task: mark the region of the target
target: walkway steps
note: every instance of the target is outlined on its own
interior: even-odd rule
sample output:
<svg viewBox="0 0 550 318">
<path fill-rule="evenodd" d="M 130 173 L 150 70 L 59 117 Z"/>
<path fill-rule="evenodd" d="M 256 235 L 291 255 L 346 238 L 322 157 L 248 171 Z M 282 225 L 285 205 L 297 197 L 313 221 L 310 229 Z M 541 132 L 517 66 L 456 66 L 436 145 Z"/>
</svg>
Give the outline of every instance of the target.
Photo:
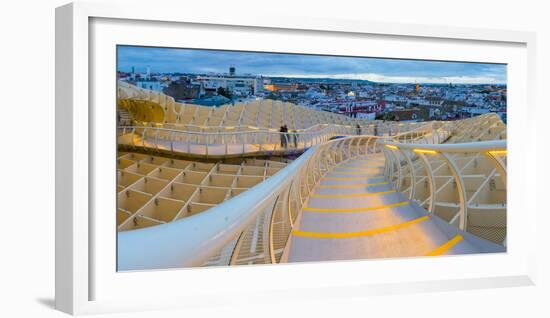
<svg viewBox="0 0 550 318">
<path fill-rule="evenodd" d="M 383 156 L 379 154 L 365 156 L 342 163 L 336 167 L 324 177 L 313 191 L 306 205 L 299 216 L 284 253 L 282 262 L 297 262 L 404 257 L 491 252 L 505 251 L 502 247 L 459 230 L 421 208 L 416 202 L 410 201 L 401 193 L 393 190 L 389 182 L 383 178 Z M 354 175 L 342 174 L 343 171 L 349 172 L 353 170 Z"/>
</svg>

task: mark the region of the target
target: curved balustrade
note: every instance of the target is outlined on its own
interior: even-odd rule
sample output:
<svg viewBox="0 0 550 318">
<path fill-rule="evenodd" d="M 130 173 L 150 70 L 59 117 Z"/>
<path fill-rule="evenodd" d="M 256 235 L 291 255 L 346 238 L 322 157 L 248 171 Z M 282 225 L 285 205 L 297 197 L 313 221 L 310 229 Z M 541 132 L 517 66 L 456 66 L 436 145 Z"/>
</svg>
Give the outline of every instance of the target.
<svg viewBox="0 0 550 318">
<path fill-rule="evenodd" d="M 368 136 L 352 136 L 315 144 L 289 165 L 265 181 L 243 193 L 201 213 L 169 223 L 146 228 L 118 233 L 118 270 L 135 270 L 217 265 L 231 265 L 279 262 L 295 222 L 311 191 L 322 177 L 340 163 L 365 154 L 384 152 L 386 158 L 385 175 L 395 188 L 415 200 L 423 207 L 454 225 L 476 235 L 501 244 L 505 236 L 505 160 L 505 141 L 436 145 L 448 139 L 454 126 L 446 123 L 439 124 L 429 123 L 421 128 L 390 137 Z"/>
<path fill-rule="evenodd" d="M 312 132 L 321 130 L 331 126 L 335 126 L 352 131 L 356 134 L 367 135 L 394 135 L 415 129 L 426 124 L 425 122 L 408 122 L 404 123 L 387 121 L 374 120 L 369 123 L 365 123 L 358 128 L 357 125 L 323 124 L 316 124 L 304 129 L 291 129 L 292 132 Z M 232 126 L 212 125 L 200 125 L 188 124 L 168 123 L 148 122 L 133 120 L 133 124 L 125 126 L 142 126 L 172 129 L 190 132 L 216 133 L 231 132 L 252 132 L 256 131 L 273 132 L 279 132 L 279 128 L 262 127 L 250 125 L 236 125 Z"/>
<path fill-rule="evenodd" d="M 381 151 L 380 141 L 385 137 L 365 136 L 344 137 L 313 146 L 296 160 L 270 178 L 249 190 L 202 213 L 169 223 L 147 228 L 118 233 L 118 262 L 119 270 L 131 270 L 211 265 L 226 265 L 256 263 L 275 263 L 279 261 L 293 225 L 311 190 L 322 176 L 334 166 L 339 163 L 360 155 Z"/>
<path fill-rule="evenodd" d="M 428 211 L 437 215 L 461 229 L 499 244 L 503 244 L 506 237 L 506 140 L 498 140 L 452 144 L 431 145 L 416 143 L 406 143 L 384 142 L 385 146 L 383 150 L 386 158 L 385 176 L 393 185 L 395 189 L 404 193 Z"/>
<path fill-rule="evenodd" d="M 315 126 L 308 129 L 295 132 L 283 133 L 277 131 L 267 130 L 238 131 L 202 132 L 189 131 L 153 126 L 123 126 L 118 128 L 118 144 L 133 150 L 137 149 L 161 152 L 183 154 L 193 156 L 216 157 L 224 158 L 234 156 L 265 154 L 280 154 L 301 152 L 316 144 L 325 142 L 336 136 L 346 136 L 360 134 L 364 132 L 352 126 L 336 125 L 324 125 Z M 420 124 L 403 126 L 398 123 L 387 125 L 379 132 L 392 135 L 402 141 L 409 140 L 422 136 L 428 139 L 430 134 L 440 135 L 440 131 L 446 131 L 442 128 L 435 130 L 433 122 Z"/>
</svg>

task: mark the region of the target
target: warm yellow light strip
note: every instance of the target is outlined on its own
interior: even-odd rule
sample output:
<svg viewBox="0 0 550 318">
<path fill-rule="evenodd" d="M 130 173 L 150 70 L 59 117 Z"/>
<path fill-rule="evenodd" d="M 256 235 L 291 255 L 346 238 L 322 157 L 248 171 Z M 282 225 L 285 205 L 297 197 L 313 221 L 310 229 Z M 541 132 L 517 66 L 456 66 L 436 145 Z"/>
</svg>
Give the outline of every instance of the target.
<svg viewBox="0 0 550 318">
<path fill-rule="evenodd" d="M 428 256 L 438 256 L 443 254 L 449 250 L 451 248 L 463 240 L 463 236 L 459 234 L 460 235 L 457 235 L 452 239 L 435 249 L 427 254 L 425 255 Z"/>
<path fill-rule="evenodd" d="M 507 150 L 494 150 L 492 151 L 488 151 L 489 154 L 494 155 L 507 155 Z"/>
<path fill-rule="evenodd" d="M 394 145 L 384 145 L 388 148 L 394 150 L 398 150 L 398 147 Z"/>
<path fill-rule="evenodd" d="M 329 208 L 331 209 L 323 208 L 318 208 L 306 207 L 302 210 L 311 212 L 322 213 L 342 213 L 361 212 L 365 212 L 383 209 L 397 207 L 406 205 L 410 203 L 409 201 L 404 201 L 396 203 L 379 206 L 375 206 L 356 208 L 343 209 L 337 208 Z"/>
<path fill-rule="evenodd" d="M 391 190 L 387 191 L 376 192 L 364 193 L 358 193 L 342 195 L 327 195 L 315 194 L 311 194 L 310 197 L 315 198 L 321 198 L 325 199 L 336 198 L 344 198 L 363 197 L 374 196 L 378 195 L 382 195 L 396 192 L 396 190 Z"/>
<path fill-rule="evenodd" d="M 424 216 L 413 220 L 398 224 L 386 227 L 371 230 L 356 232 L 343 232 L 337 233 L 315 232 L 308 232 L 296 230 L 292 231 L 292 234 L 296 236 L 314 238 L 347 238 L 368 236 L 385 233 L 393 231 L 413 225 L 424 221 L 430 218 L 428 216 Z"/>
<path fill-rule="evenodd" d="M 412 150 L 416 153 L 423 154 L 437 154 L 437 151 L 432 150 L 418 149 L 417 149 Z"/>
</svg>

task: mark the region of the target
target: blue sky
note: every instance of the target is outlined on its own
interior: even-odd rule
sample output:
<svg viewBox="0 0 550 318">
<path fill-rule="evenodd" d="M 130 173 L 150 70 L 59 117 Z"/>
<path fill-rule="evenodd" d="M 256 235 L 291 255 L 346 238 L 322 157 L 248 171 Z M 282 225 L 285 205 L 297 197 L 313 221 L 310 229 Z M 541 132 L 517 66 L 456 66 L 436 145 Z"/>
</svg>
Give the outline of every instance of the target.
<svg viewBox="0 0 550 318">
<path fill-rule="evenodd" d="M 342 78 L 349 79 L 363 79 L 379 82 L 408 83 L 476 83 L 489 84 L 506 83 L 506 66 L 497 64 L 425 61 L 398 59 L 390 59 L 330 56 L 265 53 L 166 48 L 118 46 L 118 70 L 123 71 L 130 71 L 133 66 L 137 72 L 143 72 L 150 66 L 151 72 L 216 73 L 223 73 L 228 72 L 229 65 L 235 65 L 238 74 L 249 74 L 269 76 Z"/>
</svg>

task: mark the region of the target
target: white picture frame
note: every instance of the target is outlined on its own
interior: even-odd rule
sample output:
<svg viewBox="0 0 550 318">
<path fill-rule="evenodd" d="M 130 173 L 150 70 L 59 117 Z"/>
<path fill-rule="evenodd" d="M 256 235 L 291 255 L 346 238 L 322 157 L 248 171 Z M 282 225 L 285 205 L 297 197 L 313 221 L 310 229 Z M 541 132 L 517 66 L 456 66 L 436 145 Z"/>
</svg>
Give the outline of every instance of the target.
<svg viewBox="0 0 550 318">
<path fill-rule="evenodd" d="M 536 156 L 535 140 L 524 137 L 535 134 L 534 88 L 535 74 L 535 33 L 516 31 L 506 31 L 360 21 L 305 19 L 271 15 L 229 14 L 190 9 L 183 10 L 183 6 L 166 7 L 122 6 L 115 1 L 108 4 L 73 3 L 56 9 L 56 266 L 56 308 L 67 313 L 78 314 L 204 305 L 214 303 L 235 303 L 238 294 L 248 301 L 263 301 L 263 296 L 273 301 L 287 301 L 291 299 L 332 298 L 363 295 L 517 286 L 534 284 L 536 220 L 535 193 L 521 190 L 521 185 L 536 181 L 535 165 L 524 165 L 522 175 L 510 168 Z M 93 25 L 99 20 L 141 24 L 154 24 L 167 32 L 179 24 L 183 24 L 213 28 L 243 28 L 257 32 L 315 32 L 321 36 L 347 37 L 366 36 L 381 38 L 395 37 L 398 41 L 418 41 L 447 42 L 458 47 L 485 43 L 494 44 L 496 53 L 501 45 L 516 48 L 513 71 L 507 75 L 511 80 L 509 117 L 510 184 L 514 184 L 509 194 L 510 221 L 519 224 L 505 255 L 450 257 L 438 259 L 399 259 L 363 262 L 339 262 L 333 263 L 205 269 L 189 269 L 177 271 L 158 271 L 154 273 L 111 273 L 126 277 L 115 284 L 128 285 L 119 288 L 135 289 L 129 282 L 130 275 L 139 275 L 149 290 L 157 282 L 167 282 L 177 276 L 186 276 L 189 285 L 198 286 L 201 279 L 208 277 L 229 287 L 189 296 L 184 300 L 168 297 L 158 290 L 144 298 L 120 297 L 114 292 L 108 295 L 107 290 L 124 290 L 106 283 L 99 289 L 95 287 L 95 280 L 105 278 L 96 267 L 96 258 L 116 257 L 110 253 L 100 256 L 102 243 L 90 236 L 101 226 L 89 213 L 98 203 L 89 198 L 96 187 L 94 173 L 98 173 L 95 155 L 98 138 L 104 138 L 94 127 L 94 112 L 91 105 L 101 97 L 89 93 L 95 88 L 92 73 L 98 77 L 110 72 L 114 77 L 102 79 L 115 89 L 115 69 L 105 69 L 97 73 L 89 66 L 99 60 L 91 46 L 97 35 Z M 314 279 L 341 270 L 358 273 L 367 268 L 378 275 L 378 279 L 364 275 L 371 281 L 359 280 L 350 275 L 322 280 Z M 273 283 L 266 287 L 257 282 L 268 273 L 274 277 L 281 275 L 304 278 L 286 286 Z M 397 273 L 408 267 L 418 275 L 414 279 Z M 515 217 L 520 197 L 524 199 L 521 219 Z M 237 286 L 235 277 L 248 277 L 243 286 Z M 455 268 L 474 268 L 478 263 L 480 269 L 458 272 Z M 443 266 L 456 270 L 436 272 Z M 300 288 L 308 288 L 308 295 L 298 292 Z M 502 264 L 497 268 L 490 269 L 489 264 Z M 106 60 L 112 62 L 111 55 L 105 55 Z M 514 106 L 525 103 L 525 109 Z M 121 40 L 115 36 L 112 41 Z"/>
</svg>

